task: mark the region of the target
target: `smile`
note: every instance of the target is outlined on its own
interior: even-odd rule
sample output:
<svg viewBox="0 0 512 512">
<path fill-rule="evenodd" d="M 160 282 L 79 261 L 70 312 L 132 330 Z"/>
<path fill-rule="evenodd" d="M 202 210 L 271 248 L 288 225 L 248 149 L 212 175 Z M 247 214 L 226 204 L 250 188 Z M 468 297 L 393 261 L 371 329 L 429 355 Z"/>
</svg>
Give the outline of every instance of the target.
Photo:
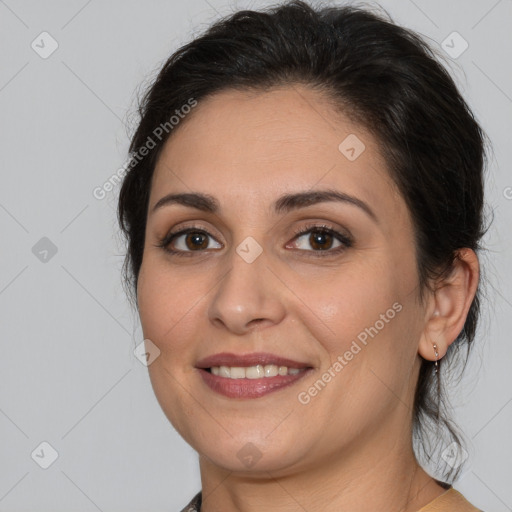
<svg viewBox="0 0 512 512">
<path fill-rule="evenodd" d="M 209 388 L 217 393 L 230 398 L 257 398 L 290 386 L 295 383 L 313 370 L 309 365 L 270 354 L 264 353 L 256 353 L 245 355 L 237 355 L 223 352 L 200 361 L 196 367 L 199 371 L 204 382 Z"/>
<path fill-rule="evenodd" d="M 245 367 L 214 366 L 209 369 L 213 375 L 234 379 L 241 379 L 245 378 L 250 379 L 256 379 L 266 377 L 274 377 L 278 375 L 282 376 L 289 375 L 295 375 L 306 369 L 290 368 L 286 366 L 279 366 L 274 364 L 264 365 L 266 366 L 260 365 Z"/>
</svg>

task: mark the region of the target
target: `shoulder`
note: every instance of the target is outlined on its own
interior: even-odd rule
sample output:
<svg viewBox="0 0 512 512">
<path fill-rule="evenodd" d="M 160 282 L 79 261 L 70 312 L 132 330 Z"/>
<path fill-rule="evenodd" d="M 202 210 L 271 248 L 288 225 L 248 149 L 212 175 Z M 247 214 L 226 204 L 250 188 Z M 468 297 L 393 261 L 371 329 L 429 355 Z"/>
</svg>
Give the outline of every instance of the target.
<svg viewBox="0 0 512 512">
<path fill-rule="evenodd" d="M 418 512 L 483 512 L 470 503 L 461 493 L 452 487 L 425 506 L 421 508 Z"/>
<path fill-rule="evenodd" d="M 458 491 L 453 488 L 450 488 L 427 505 L 421 508 L 418 512 L 484 512 L 474 506 Z M 200 512 L 202 497 L 201 492 L 198 492 L 185 508 L 182 509 L 181 512 Z"/>
</svg>

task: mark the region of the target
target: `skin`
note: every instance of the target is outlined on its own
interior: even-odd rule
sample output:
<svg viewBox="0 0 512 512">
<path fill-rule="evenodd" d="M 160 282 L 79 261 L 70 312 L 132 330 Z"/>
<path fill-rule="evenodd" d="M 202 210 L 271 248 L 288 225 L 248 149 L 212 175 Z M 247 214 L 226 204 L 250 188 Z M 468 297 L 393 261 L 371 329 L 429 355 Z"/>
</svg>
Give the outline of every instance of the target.
<svg viewBox="0 0 512 512">
<path fill-rule="evenodd" d="M 151 187 L 143 262 L 138 280 L 138 305 L 143 332 L 162 352 L 148 368 L 153 388 L 165 415 L 182 436 L 199 453 L 203 495 L 202 511 L 295 510 L 353 512 L 372 510 L 416 511 L 445 491 L 416 463 L 411 444 L 412 407 L 414 391 L 422 358 L 435 361 L 433 343 L 437 344 L 440 360 L 463 327 L 478 281 L 478 260 L 473 250 L 462 250 L 452 275 L 420 304 L 412 221 L 407 207 L 390 178 L 376 141 L 367 131 L 333 109 L 324 96 L 308 87 L 295 85 L 264 92 L 223 91 L 201 102 L 168 140 L 157 164 Z M 219 395 L 205 385 L 195 366 L 199 359 L 221 352 L 245 354 L 262 350 L 310 364 L 314 371 L 292 386 L 256 399 L 234 399 Z M 282 194 L 333 188 L 358 198 L 371 206 L 377 221 L 356 205 L 338 202 L 323 202 L 276 215 L 270 207 Z M 350 347 L 364 329 L 374 325 L 396 302 L 403 307 L 306 405 L 299 402 L 298 394 L 309 389 Z M 310 232 L 297 238 L 294 230 L 308 227 L 309 223 L 324 225 L 353 237 L 353 245 L 336 254 L 328 254 L 340 245 L 332 238 L 332 249 L 320 251 L 311 243 Z M 221 209 L 215 214 L 175 203 L 152 212 L 154 205 L 168 193 L 202 192 L 217 198 Z M 183 236 L 173 242 L 174 249 L 188 250 L 189 257 L 172 256 L 156 245 L 168 232 L 192 226 L 210 234 L 200 251 Z M 351 133 L 365 144 L 365 150 L 352 162 L 337 147 Z M 250 235 L 264 250 L 253 263 L 247 263 L 235 250 Z M 249 442 L 261 457 L 250 468 L 236 455 Z"/>
</svg>

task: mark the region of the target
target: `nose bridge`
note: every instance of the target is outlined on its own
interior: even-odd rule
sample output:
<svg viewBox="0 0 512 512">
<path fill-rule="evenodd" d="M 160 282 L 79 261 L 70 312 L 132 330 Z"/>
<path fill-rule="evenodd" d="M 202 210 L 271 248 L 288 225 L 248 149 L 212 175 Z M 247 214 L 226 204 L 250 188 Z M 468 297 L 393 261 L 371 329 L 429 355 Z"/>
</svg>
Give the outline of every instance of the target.
<svg viewBox="0 0 512 512">
<path fill-rule="evenodd" d="M 252 326 L 251 322 L 257 320 L 261 323 L 278 323 L 284 314 L 284 307 L 279 298 L 279 294 L 274 284 L 268 281 L 275 279 L 267 268 L 267 256 L 261 245 L 253 237 L 247 237 L 238 246 L 234 247 L 229 256 L 229 269 L 216 290 L 209 306 L 209 316 L 211 321 L 217 324 L 221 323 L 227 328 L 240 334 Z"/>
</svg>

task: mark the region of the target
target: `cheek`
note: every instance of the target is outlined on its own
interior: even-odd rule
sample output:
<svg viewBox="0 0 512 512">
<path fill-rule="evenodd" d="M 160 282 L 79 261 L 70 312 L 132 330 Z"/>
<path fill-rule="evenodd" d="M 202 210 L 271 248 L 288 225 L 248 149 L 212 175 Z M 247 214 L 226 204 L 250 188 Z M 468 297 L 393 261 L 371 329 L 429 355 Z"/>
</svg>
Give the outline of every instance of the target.
<svg viewBox="0 0 512 512">
<path fill-rule="evenodd" d="M 180 279 L 175 272 L 169 272 L 169 267 L 154 258 L 146 256 L 140 272 L 138 282 L 139 314 L 144 337 L 151 340 L 160 350 L 160 354 L 148 368 L 149 375 L 154 393 L 163 411 L 173 426 L 187 442 L 191 443 L 189 421 L 197 415 L 197 402 L 191 403 L 189 398 L 194 389 L 185 390 L 190 387 L 189 374 L 192 370 L 191 365 L 187 363 L 192 361 L 190 341 L 193 335 L 193 326 L 197 324 L 196 319 L 202 303 L 197 300 L 205 295 L 195 279 L 192 286 L 190 279 Z M 196 395 L 196 401 L 201 398 Z"/>
<path fill-rule="evenodd" d="M 354 272 L 325 281 L 320 289 L 310 288 L 304 283 L 301 295 L 308 298 L 307 303 L 314 306 L 310 309 L 303 305 L 300 315 L 307 331 L 314 336 L 323 352 L 321 371 L 301 390 L 311 397 L 315 415 L 334 414 L 349 431 L 351 421 L 355 425 L 384 421 L 388 410 L 401 400 L 407 404 L 406 392 L 411 370 L 415 359 L 414 345 L 416 313 L 412 295 L 403 294 L 395 278 L 391 280 L 389 270 L 386 274 L 376 267 L 373 271 L 368 268 L 359 274 Z M 329 381 L 328 386 L 317 385 L 318 380 L 324 377 Z M 333 413 L 329 404 L 337 403 L 340 407 Z M 345 412 L 350 410 L 350 419 Z"/>
<path fill-rule="evenodd" d="M 201 299 L 207 295 L 207 283 L 203 283 L 204 279 L 197 277 L 193 280 L 180 278 L 175 271 L 170 271 L 169 267 L 154 258 L 149 257 L 145 261 L 141 269 L 138 282 L 139 314 L 144 336 L 152 341 L 163 351 L 180 349 L 180 342 L 185 345 L 186 333 L 194 323 L 194 319 L 203 305 Z"/>
<path fill-rule="evenodd" d="M 400 301 L 401 294 L 400 288 L 390 275 L 389 268 L 382 264 L 371 265 L 367 263 L 363 266 L 350 265 L 350 269 L 342 267 L 337 271 L 302 279 L 294 283 L 294 291 L 299 298 L 304 297 L 303 301 L 295 301 L 300 311 L 296 313 L 303 321 L 307 328 L 332 356 L 343 353 L 355 338 L 364 339 L 366 332 L 376 324 L 379 331 L 387 331 L 391 322 L 384 322 L 390 318 L 394 318 L 396 311 L 392 305 Z M 384 314 L 384 320 L 380 318 Z"/>
</svg>

